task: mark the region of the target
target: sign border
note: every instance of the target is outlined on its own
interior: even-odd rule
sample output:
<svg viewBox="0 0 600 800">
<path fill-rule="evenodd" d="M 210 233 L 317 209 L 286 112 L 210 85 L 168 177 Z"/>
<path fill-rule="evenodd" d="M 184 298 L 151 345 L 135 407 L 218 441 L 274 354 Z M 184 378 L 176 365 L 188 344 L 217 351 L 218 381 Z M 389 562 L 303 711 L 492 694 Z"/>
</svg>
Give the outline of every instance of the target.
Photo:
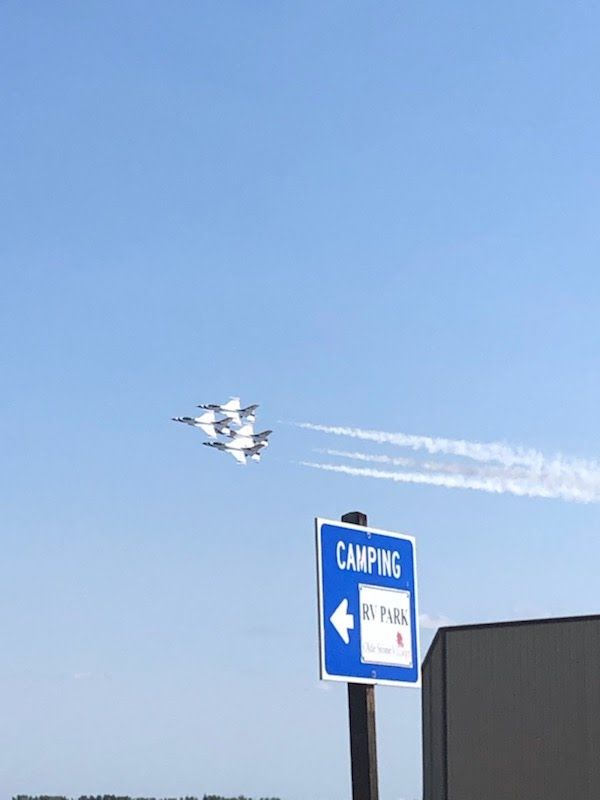
<svg viewBox="0 0 600 800">
<path fill-rule="evenodd" d="M 320 679 L 347 683 L 394 686 L 408 688 L 421 688 L 422 682 L 420 654 L 420 647 L 416 545 L 416 540 L 414 536 L 373 527 L 369 525 L 365 526 L 315 516 L 315 539 L 317 570 L 317 602 L 319 645 L 319 675 Z M 414 583 L 413 587 L 415 607 L 415 633 L 417 672 L 418 677 L 416 682 L 385 680 L 344 675 L 332 675 L 327 672 L 325 662 L 325 643 L 323 597 L 323 578 L 321 538 L 321 527 L 327 524 L 346 529 L 355 530 L 365 533 L 369 532 L 410 541 L 413 547 L 414 571 Z"/>
</svg>

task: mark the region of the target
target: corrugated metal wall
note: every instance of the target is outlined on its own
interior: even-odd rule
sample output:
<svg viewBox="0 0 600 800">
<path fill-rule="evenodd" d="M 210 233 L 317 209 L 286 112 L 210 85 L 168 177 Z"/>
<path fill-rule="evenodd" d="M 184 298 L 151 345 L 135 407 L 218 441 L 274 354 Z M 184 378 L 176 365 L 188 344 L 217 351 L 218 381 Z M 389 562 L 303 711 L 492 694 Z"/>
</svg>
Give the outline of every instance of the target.
<svg viewBox="0 0 600 800">
<path fill-rule="evenodd" d="M 432 647 L 423 668 L 423 689 L 422 693 L 423 703 L 423 718 L 422 722 L 423 740 L 423 753 L 427 752 L 431 755 L 424 763 L 423 777 L 424 787 L 424 797 L 428 800 L 445 800 L 446 794 L 446 770 L 445 747 L 446 738 L 445 709 L 445 701 L 444 696 L 445 688 L 444 665 L 445 657 L 443 637 L 438 646 Z"/>
<path fill-rule="evenodd" d="M 440 631 L 423 666 L 423 716 L 424 800 L 600 800 L 600 617 L 571 619 L 455 628 Z"/>
</svg>

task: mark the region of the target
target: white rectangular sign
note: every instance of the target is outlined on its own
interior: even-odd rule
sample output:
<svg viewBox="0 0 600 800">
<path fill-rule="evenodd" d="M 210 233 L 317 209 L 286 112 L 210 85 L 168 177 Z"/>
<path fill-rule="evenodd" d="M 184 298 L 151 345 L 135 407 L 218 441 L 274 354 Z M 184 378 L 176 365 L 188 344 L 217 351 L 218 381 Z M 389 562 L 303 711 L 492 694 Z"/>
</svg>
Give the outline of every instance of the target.
<svg viewBox="0 0 600 800">
<path fill-rule="evenodd" d="M 359 589 L 361 659 L 363 663 L 386 664 L 409 668 L 413 667 L 411 624 L 410 626 L 410 602 L 411 596 L 409 591 L 360 584 Z"/>
</svg>

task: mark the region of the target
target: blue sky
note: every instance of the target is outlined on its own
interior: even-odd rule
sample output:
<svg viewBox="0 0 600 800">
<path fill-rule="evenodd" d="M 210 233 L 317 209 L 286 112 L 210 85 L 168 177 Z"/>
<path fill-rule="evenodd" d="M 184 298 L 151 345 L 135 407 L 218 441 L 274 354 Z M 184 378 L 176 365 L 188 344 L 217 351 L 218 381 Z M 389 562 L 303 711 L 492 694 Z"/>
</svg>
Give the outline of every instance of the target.
<svg viewBox="0 0 600 800">
<path fill-rule="evenodd" d="M 600 554 L 598 506 L 387 482 L 314 471 L 297 464 L 334 443 L 327 435 L 279 423 L 302 420 L 479 441 L 500 440 L 590 459 L 599 456 L 600 292 L 598 213 L 600 204 L 599 9 L 588 3 L 223 2 L 130 2 L 4 2 L 0 14 L 4 43 L 0 51 L 1 229 L 2 485 L 0 793 L 277 794 L 289 800 L 340 800 L 350 793 L 345 688 L 318 682 L 312 518 L 361 508 L 375 526 L 412 533 L 418 540 L 421 612 L 459 622 L 598 612 L 596 567 Z M 262 464 L 245 470 L 200 446 L 200 436 L 169 421 L 203 401 L 222 401 L 232 394 L 262 405 L 260 421 L 276 431 Z M 377 690 L 381 800 L 411 800 L 420 796 L 419 692 L 382 687 Z"/>
</svg>

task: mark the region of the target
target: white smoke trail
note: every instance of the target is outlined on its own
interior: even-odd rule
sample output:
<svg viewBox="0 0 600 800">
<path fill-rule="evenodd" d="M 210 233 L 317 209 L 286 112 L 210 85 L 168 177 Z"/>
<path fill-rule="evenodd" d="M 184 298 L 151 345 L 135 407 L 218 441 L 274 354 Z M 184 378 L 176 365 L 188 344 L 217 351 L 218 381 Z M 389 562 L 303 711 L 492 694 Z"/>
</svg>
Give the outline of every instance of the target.
<svg viewBox="0 0 600 800">
<path fill-rule="evenodd" d="M 600 490 L 600 462 L 593 460 L 566 458 L 559 455 L 549 458 L 537 450 L 515 447 L 499 442 L 473 442 L 451 439 L 346 427 L 322 425 L 304 422 L 296 423 L 298 427 L 351 438 L 390 444 L 415 450 L 424 450 L 432 454 L 454 455 L 485 463 L 497 463 L 507 467 L 523 466 L 542 479 L 567 486 L 574 481 L 588 489 Z"/>
<path fill-rule="evenodd" d="M 391 457 L 387 455 L 382 455 L 370 454 L 359 452 L 352 452 L 340 450 L 319 448 L 315 448 L 314 452 L 335 457 L 339 457 L 374 463 L 381 463 L 405 467 L 410 467 L 421 463 L 414 459 L 399 457 Z"/>
<path fill-rule="evenodd" d="M 416 450 L 425 450 L 432 454 L 456 455 L 482 462 L 495 462 L 508 466 L 521 465 L 536 469 L 552 465 L 600 471 L 600 462 L 591 460 L 575 459 L 566 459 L 559 455 L 550 459 L 537 450 L 511 446 L 501 442 L 475 442 L 402 433 L 397 433 L 348 427 L 332 426 L 304 422 L 296 423 L 297 427 L 353 438 L 381 443 L 387 443 Z"/>
<path fill-rule="evenodd" d="M 578 474 L 562 474 L 556 475 L 544 470 L 536 471 L 522 467 L 508 467 L 489 465 L 471 465 L 458 461 L 438 462 L 392 457 L 387 455 L 329 449 L 321 449 L 319 452 L 332 456 L 372 463 L 409 467 L 420 474 L 424 473 L 428 474 L 435 473 L 460 476 L 462 480 L 485 481 L 500 481 L 500 485 L 512 487 L 519 486 L 525 494 L 533 492 L 537 496 L 560 497 L 564 499 L 582 502 L 591 502 L 600 499 L 600 472 L 592 473 L 585 478 Z M 511 487 L 502 490 L 515 493 Z"/>
<path fill-rule="evenodd" d="M 592 491 L 576 486 L 560 486 L 554 487 L 535 482 L 535 475 L 528 479 L 514 478 L 509 475 L 487 476 L 476 477 L 459 474 L 445 474 L 421 472 L 404 472 L 388 471 L 366 468 L 351 467 L 344 465 L 305 462 L 300 462 L 302 466 L 360 477 L 366 477 L 397 482 L 422 484 L 452 488 L 472 489 L 496 494 L 511 493 L 518 496 L 556 498 L 579 502 L 592 502 L 600 499 L 600 491 Z"/>
<path fill-rule="evenodd" d="M 517 467 L 509 468 L 501 466 L 471 465 L 463 462 L 443 461 L 424 461 L 412 458 L 394 457 L 383 454 L 375 454 L 360 452 L 321 448 L 315 448 L 314 452 L 326 455 L 371 463 L 387 464 L 395 466 L 408 467 L 434 472 L 479 476 L 494 477 L 498 476 L 503 477 L 509 476 L 515 479 L 531 477 L 531 471 L 523 467 Z"/>
</svg>

